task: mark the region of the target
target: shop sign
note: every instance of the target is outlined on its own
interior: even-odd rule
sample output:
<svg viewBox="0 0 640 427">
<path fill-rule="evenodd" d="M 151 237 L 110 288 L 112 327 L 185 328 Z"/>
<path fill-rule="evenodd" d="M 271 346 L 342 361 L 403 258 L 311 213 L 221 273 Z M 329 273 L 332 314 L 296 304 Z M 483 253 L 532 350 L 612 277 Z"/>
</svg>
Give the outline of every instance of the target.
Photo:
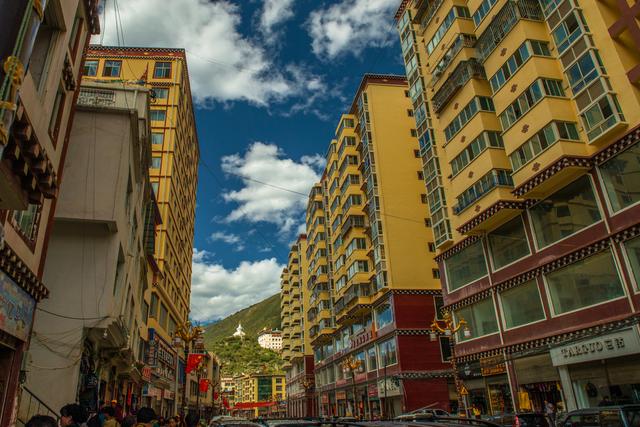
<svg viewBox="0 0 640 427">
<path fill-rule="evenodd" d="M 373 383 L 369 384 L 368 385 L 368 390 L 367 388 L 368 394 L 368 396 L 372 398 L 374 397 L 378 397 L 378 393 L 377 384 Z"/>
<path fill-rule="evenodd" d="M 506 372 L 506 365 L 504 361 L 504 358 L 501 354 L 496 356 L 488 357 L 480 359 L 480 363 L 481 371 L 482 376 L 490 376 L 495 375 L 502 374 Z"/>
<path fill-rule="evenodd" d="M 389 378 L 383 379 L 379 379 L 377 383 L 377 388 L 381 397 L 383 398 L 387 397 L 400 396 L 402 393 L 399 378 Z"/>
<path fill-rule="evenodd" d="M 337 391 L 336 394 L 336 400 L 346 400 L 346 392 L 344 391 Z"/>
<path fill-rule="evenodd" d="M 364 329 L 360 331 L 357 335 L 350 337 L 350 349 L 354 349 L 363 345 L 374 339 L 375 339 L 375 331 L 371 328 L 367 328 L 369 329 Z"/>
<path fill-rule="evenodd" d="M 148 328 L 149 342 L 149 346 L 147 356 L 147 362 L 149 366 L 154 367 L 157 365 L 158 355 L 158 348 L 157 350 L 158 344 L 157 336 L 155 333 L 155 328 Z"/>
<path fill-rule="evenodd" d="M 611 358 L 640 353 L 640 338 L 633 328 L 590 339 L 551 349 L 550 353 L 553 365 L 557 366 Z"/>
<path fill-rule="evenodd" d="M 142 377 L 143 379 L 148 382 L 151 381 L 152 369 L 150 366 L 146 365 L 142 368 L 142 373 L 141 371 Z"/>
<path fill-rule="evenodd" d="M 347 380 L 345 379 L 339 379 L 341 380 L 336 380 L 336 386 L 339 386 L 347 384 Z"/>
<path fill-rule="evenodd" d="M 358 381 L 362 381 L 367 379 L 367 373 L 365 372 L 363 373 L 356 373 L 355 376 L 355 380 Z"/>
<path fill-rule="evenodd" d="M 30 295 L 21 288 L 7 275 L 0 270 L 0 329 L 22 341 L 27 341 L 31 328 L 36 301 Z"/>
</svg>

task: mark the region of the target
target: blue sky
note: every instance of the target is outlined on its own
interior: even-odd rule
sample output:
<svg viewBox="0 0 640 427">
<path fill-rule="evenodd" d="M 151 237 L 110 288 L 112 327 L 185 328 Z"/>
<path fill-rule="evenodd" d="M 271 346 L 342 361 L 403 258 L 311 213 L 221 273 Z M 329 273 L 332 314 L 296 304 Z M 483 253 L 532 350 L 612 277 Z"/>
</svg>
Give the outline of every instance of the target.
<svg viewBox="0 0 640 427">
<path fill-rule="evenodd" d="M 92 41 L 117 45 L 116 26 L 121 24 L 125 46 L 186 47 L 193 94 L 197 102 L 196 115 L 201 154 L 197 200 L 192 287 L 192 317 L 200 322 L 223 317 L 279 291 L 279 277 L 289 251 L 303 221 L 306 198 L 296 193 L 306 194 L 324 166 L 324 154 L 341 114 L 348 109 L 363 74 L 367 72 L 404 74 L 393 17 L 400 0 L 150 0 L 107 0 L 103 26 L 105 33 Z M 120 14 L 117 21 L 114 5 L 118 6 Z"/>
</svg>

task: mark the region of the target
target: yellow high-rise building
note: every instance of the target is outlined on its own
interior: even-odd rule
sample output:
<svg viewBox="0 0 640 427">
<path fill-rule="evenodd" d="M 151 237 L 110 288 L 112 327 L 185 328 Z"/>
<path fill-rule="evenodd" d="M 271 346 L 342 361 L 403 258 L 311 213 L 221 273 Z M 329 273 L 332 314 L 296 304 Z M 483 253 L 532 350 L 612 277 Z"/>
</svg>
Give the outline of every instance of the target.
<svg viewBox="0 0 640 427">
<path fill-rule="evenodd" d="M 597 405 L 606 395 L 618 404 L 639 400 L 626 397 L 640 380 L 637 364 L 640 344 L 628 351 L 598 351 L 586 357 L 573 350 L 620 341 L 640 343 L 638 326 L 640 269 L 640 30 L 637 19 L 640 3 L 611 0 L 403 0 L 396 15 L 420 145 L 446 306 L 452 310 L 456 323 L 465 318 L 469 329 L 458 337 L 455 354 L 465 364 L 459 373 L 471 398 L 484 413 L 494 414 L 522 410 L 544 410 L 545 401 L 567 410 Z"/>
<path fill-rule="evenodd" d="M 150 280 L 150 285 L 145 292 L 145 302 L 149 308 L 148 313 L 149 343 L 173 354 L 173 361 L 176 356 L 181 357 L 171 346 L 171 338 L 177 326 L 187 322 L 190 308 L 191 262 L 193 250 L 194 226 L 199 150 L 188 71 L 184 49 L 156 48 L 108 47 L 91 45 L 88 51 L 84 66 L 83 78 L 98 82 L 115 82 L 143 84 L 152 89 L 152 102 L 150 111 L 152 155 L 150 169 L 150 178 L 162 221 L 156 230 L 155 253 L 158 274 Z M 156 397 L 162 410 L 175 408 L 176 391 L 176 363 L 155 371 L 150 396 Z M 146 224 L 137 224 L 140 228 Z"/>
</svg>

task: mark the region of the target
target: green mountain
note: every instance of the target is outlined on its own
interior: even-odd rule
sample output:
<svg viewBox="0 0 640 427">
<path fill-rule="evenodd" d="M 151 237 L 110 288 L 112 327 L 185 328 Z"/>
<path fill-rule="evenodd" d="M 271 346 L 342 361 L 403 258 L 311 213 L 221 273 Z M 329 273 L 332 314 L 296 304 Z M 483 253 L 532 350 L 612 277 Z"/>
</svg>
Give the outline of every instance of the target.
<svg viewBox="0 0 640 427">
<path fill-rule="evenodd" d="M 279 354 L 273 351 L 261 348 L 257 342 L 257 334 L 264 328 L 280 328 L 280 295 L 277 294 L 258 303 L 237 312 L 215 323 L 205 326 L 205 345 L 207 349 L 214 352 L 221 360 L 224 374 L 234 374 L 256 372 L 260 371 L 269 372 L 280 371 L 282 364 L 282 360 Z M 239 323 L 243 326 L 246 336 L 243 340 L 232 337 Z"/>
</svg>

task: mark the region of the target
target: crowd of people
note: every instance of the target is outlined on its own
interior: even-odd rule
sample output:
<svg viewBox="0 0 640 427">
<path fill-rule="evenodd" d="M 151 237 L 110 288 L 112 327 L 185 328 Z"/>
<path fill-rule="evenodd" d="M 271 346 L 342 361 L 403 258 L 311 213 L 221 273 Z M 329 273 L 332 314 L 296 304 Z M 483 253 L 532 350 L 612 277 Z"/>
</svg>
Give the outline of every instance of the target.
<svg viewBox="0 0 640 427">
<path fill-rule="evenodd" d="M 195 427 L 206 426 L 206 422 L 200 419 L 197 414 L 190 413 L 183 418 L 179 415 L 168 418 L 158 417 L 153 409 L 148 407 L 143 407 L 129 414 L 125 414 L 116 401 L 112 401 L 110 405 L 105 405 L 97 413 L 90 413 L 82 406 L 78 404 L 68 404 L 61 408 L 59 421 L 48 415 L 35 415 L 24 425 L 28 427 Z"/>
</svg>

